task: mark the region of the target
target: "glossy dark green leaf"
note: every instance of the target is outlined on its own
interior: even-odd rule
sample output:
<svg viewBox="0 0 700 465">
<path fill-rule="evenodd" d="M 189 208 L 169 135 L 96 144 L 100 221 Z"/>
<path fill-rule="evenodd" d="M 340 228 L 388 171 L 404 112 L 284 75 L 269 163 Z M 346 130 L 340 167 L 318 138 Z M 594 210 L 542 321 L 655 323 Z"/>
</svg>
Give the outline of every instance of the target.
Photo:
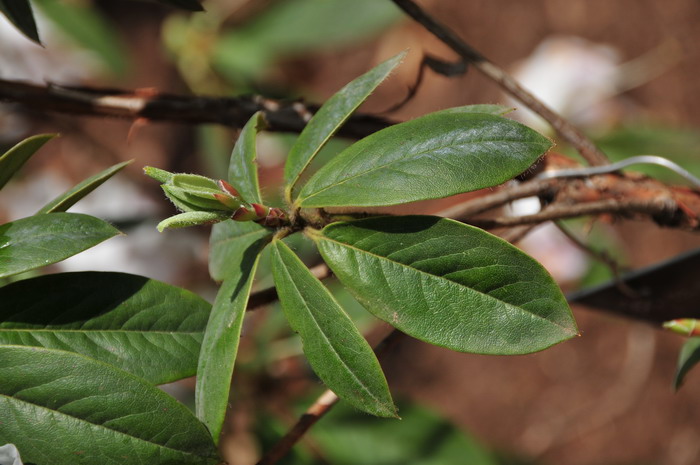
<svg viewBox="0 0 700 465">
<path fill-rule="evenodd" d="M 262 203 L 258 178 L 258 169 L 256 161 L 257 157 L 256 142 L 257 134 L 266 127 L 262 112 L 256 112 L 243 128 L 235 145 L 230 158 L 228 173 L 228 181 L 241 195 L 244 200 L 249 203 Z"/>
<path fill-rule="evenodd" d="M 44 134 L 30 137 L 22 141 L 6 152 L 0 158 L 0 190 L 24 164 L 34 154 L 47 142 L 56 136 L 56 134 Z"/>
<path fill-rule="evenodd" d="M 539 263 L 512 245 L 482 230 L 448 219 L 426 216 L 384 217 L 329 225 L 320 232 L 310 232 L 324 258 L 337 277 L 370 312 L 404 332 L 424 341 L 459 351 L 489 354 L 521 354 L 541 350 L 576 335 L 577 328 L 566 301 L 557 285 Z"/>
<path fill-rule="evenodd" d="M 680 352 L 677 365 L 677 369 L 674 381 L 674 388 L 679 389 L 684 381 L 686 376 L 689 372 L 700 360 L 700 337 L 691 337 L 684 344 Z"/>
<path fill-rule="evenodd" d="M 91 177 L 86 179 L 71 189 L 55 199 L 40 209 L 37 214 L 64 212 L 121 170 L 132 162 L 127 161 L 115 165 Z"/>
<path fill-rule="evenodd" d="M 61 261 L 93 246 L 120 233 L 117 229 L 102 220 L 88 215 L 71 213 L 54 213 L 34 216 L 0 225 L 0 278 L 9 276 Z"/>
<path fill-rule="evenodd" d="M 241 265 L 236 261 L 240 259 L 240 251 L 245 250 L 251 245 L 272 234 L 270 230 L 254 222 L 241 222 L 230 220 L 213 225 L 210 239 L 209 272 L 211 277 L 216 281 L 223 281 L 227 276 L 238 273 Z"/>
<path fill-rule="evenodd" d="M 80 272 L 48 275 L 12 283 L 0 288 L 0 345 L 26 345 L 76 352 L 118 367 L 156 384 L 162 384 L 195 375 L 201 342 L 211 308 L 210 304 L 191 292 L 144 277 L 121 273 L 103 272 Z"/>
<path fill-rule="evenodd" d="M 31 5 L 29 0 L 0 0 L 0 10 L 8 19 L 12 23 L 27 37 L 35 42 L 40 44 L 40 40 Z"/>
<path fill-rule="evenodd" d="M 215 442 L 218 442 L 227 408 L 231 380 L 241 332 L 242 325 L 252 284 L 260 253 L 270 239 L 266 237 L 260 239 L 244 248 L 239 248 L 236 253 L 231 253 L 227 256 L 233 263 L 218 293 L 208 322 L 201 349 L 197 374 L 195 397 L 197 417 L 206 424 Z"/>
<path fill-rule="evenodd" d="M 115 465 L 138 463 L 157 465 L 168 464 L 212 465 L 217 463 L 214 445 L 206 429 L 186 407 L 156 387 L 133 375 L 104 363 L 75 353 L 34 347 L 0 346 L 0 444 L 15 443 L 25 462 L 41 465 L 73 465 L 77 463 Z"/>
<path fill-rule="evenodd" d="M 296 204 L 305 207 L 347 206 L 382 206 L 443 197 L 497 185 L 516 176 L 524 171 L 551 147 L 551 141 L 516 121 L 484 113 L 458 112 L 439 112 L 386 128 L 363 139 L 342 152 L 315 174 L 302 189 Z"/>
<path fill-rule="evenodd" d="M 286 197 L 291 202 L 293 189 L 298 179 L 323 147 L 353 113 L 386 78 L 393 69 L 402 61 L 407 53 L 403 52 L 380 64 L 348 84 L 326 101 L 305 127 L 290 150 L 286 163 L 284 175 L 286 183 Z"/>
<path fill-rule="evenodd" d="M 384 376 L 376 356 L 367 342 L 359 332 L 350 318 L 330 293 L 283 241 L 276 240 L 272 242 L 271 253 L 274 279 L 282 308 L 291 326 L 301 337 L 304 352 L 311 366 L 324 383 L 340 397 L 359 409 L 378 416 L 395 417 L 396 411 Z"/>
</svg>

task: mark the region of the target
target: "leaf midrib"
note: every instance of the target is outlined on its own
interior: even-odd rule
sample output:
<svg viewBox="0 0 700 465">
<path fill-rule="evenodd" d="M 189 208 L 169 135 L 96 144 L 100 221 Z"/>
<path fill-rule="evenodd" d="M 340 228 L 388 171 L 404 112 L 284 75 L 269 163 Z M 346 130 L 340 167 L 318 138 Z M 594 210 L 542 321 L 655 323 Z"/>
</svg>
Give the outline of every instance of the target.
<svg viewBox="0 0 700 465">
<path fill-rule="evenodd" d="M 434 147 L 423 151 L 413 153 L 409 153 L 402 157 L 394 159 L 387 163 L 380 165 L 375 165 L 369 169 L 352 175 L 316 191 L 307 197 L 299 198 L 297 201 L 301 203 L 316 196 L 329 189 L 336 187 L 356 178 L 360 177 L 377 170 L 384 169 L 393 164 L 399 162 L 406 160 L 408 158 L 417 158 L 428 153 L 451 147 L 472 145 L 485 142 L 517 142 L 532 145 L 537 143 L 535 142 L 526 142 L 521 140 L 501 139 L 496 140 L 482 139 L 477 141 L 470 141 L 465 143 L 444 145 L 438 147 Z"/>
<path fill-rule="evenodd" d="M 429 273 L 383 256 L 379 255 L 340 241 L 331 238 L 325 235 L 320 235 L 321 239 L 330 241 L 342 246 L 361 252 L 397 265 L 432 278 L 440 279 L 457 285 L 484 296 L 489 299 L 502 303 L 508 307 L 513 309 L 522 314 L 529 315 L 561 329 L 567 333 L 576 334 L 569 329 L 555 322 L 517 306 L 494 297 L 486 293 L 477 290 L 460 283 L 441 276 Z"/>
</svg>

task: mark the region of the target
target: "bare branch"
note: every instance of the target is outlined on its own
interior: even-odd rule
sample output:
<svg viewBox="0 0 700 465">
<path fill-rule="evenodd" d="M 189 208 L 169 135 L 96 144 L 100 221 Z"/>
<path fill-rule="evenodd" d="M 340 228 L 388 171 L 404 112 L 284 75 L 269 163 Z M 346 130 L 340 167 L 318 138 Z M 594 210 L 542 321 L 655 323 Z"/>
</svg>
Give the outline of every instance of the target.
<svg viewBox="0 0 700 465">
<path fill-rule="evenodd" d="M 393 0 L 395 4 L 453 50 L 461 57 L 500 86 L 511 95 L 550 123 L 555 130 L 576 149 L 591 165 L 603 165 L 608 163 L 607 157 L 596 147 L 594 143 L 569 122 L 525 89 L 506 72 L 463 41 L 451 30 L 430 16 L 411 0 Z"/>
<path fill-rule="evenodd" d="M 189 124 L 214 123 L 241 128 L 257 110 L 264 112 L 270 131 L 300 132 L 318 107 L 300 102 L 285 102 L 256 96 L 240 97 L 203 97 L 166 94 L 150 89 L 139 89 L 135 90 L 64 87 L 54 85 L 42 86 L 0 79 L 0 101 L 20 103 L 31 110 L 57 112 L 69 114 L 134 119 L 142 118 L 153 121 L 165 121 Z M 394 123 L 385 119 L 365 114 L 356 114 L 339 130 L 339 135 L 352 138 L 362 138 Z"/>
</svg>

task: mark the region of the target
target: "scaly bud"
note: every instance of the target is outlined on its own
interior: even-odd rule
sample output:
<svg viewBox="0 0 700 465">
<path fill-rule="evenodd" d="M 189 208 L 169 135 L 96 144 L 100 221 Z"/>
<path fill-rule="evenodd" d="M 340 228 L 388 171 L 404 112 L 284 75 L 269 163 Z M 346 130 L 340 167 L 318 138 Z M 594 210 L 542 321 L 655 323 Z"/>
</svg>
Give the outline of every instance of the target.
<svg viewBox="0 0 700 465">
<path fill-rule="evenodd" d="M 231 217 L 234 221 L 252 221 L 257 219 L 257 216 L 254 211 L 252 211 L 244 207 L 240 207 Z"/>
<path fill-rule="evenodd" d="M 227 182 L 223 180 L 218 180 L 217 183 L 221 190 L 225 192 L 227 192 L 234 197 L 241 198 L 242 198 L 239 192 L 232 186 Z"/>
</svg>

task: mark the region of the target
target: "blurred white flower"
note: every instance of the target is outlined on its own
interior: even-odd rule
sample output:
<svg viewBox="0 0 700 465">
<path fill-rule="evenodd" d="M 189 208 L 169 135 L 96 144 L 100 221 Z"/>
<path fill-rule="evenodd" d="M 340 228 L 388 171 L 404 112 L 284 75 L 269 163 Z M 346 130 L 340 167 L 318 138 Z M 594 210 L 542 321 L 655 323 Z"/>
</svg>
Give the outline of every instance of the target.
<svg viewBox="0 0 700 465">
<path fill-rule="evenodd" d="M 23 465 L 20 456 L 19 452 L 14 444 L 7 444 L 0 447 L 0 465 Z"/>
<path fill-rule="evenodd" d="M 610 46 L 594 43 L 579 37 L 567 36 L 554 36 L 544 40 L 531 55 L 516 65 L 513 74 L 516 79 L 539 99 L 577 125 L 582 126 L 594 126 L 605 125 L 606 121 L 617 113 L 614 107 L 615 103 L 610 98 L 619 92 L 620 57 L 617 51 Z M 519 110 L 513 114 L 515 118 L 541 132 L 551 132 L 551 128 L 541 118 L 525 108 L 518 102 L 512 102 Z"/>
</svg>

